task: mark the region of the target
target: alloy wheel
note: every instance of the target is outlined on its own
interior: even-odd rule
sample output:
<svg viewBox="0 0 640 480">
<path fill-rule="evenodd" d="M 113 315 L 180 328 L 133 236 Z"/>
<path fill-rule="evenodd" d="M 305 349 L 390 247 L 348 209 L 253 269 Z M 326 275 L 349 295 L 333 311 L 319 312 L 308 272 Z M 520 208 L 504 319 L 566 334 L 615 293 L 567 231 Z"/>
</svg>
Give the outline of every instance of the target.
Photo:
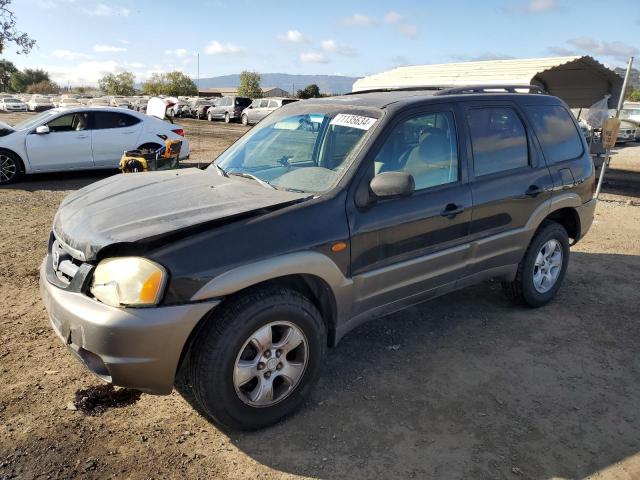
<svg viewBox="0 0 640 480">
<path fill-rule="evenodd" d="M 309 358 L 309 348 L 307 339 L 301 329 L 292 323 L 284 321 L 277 321 L 268 324 L 255 331 L 243 345 L 236 359 L 233 374 L 233 383 L 237 395 L 245 404 L 257 407 L 266 407 L 274 405 L 285 399 L 294 391 L 304 374 Z"/>
<path fill-rule="evenodd" d="M 560 242 L 554 239 L 549 239 L 542 247 L 538 253 L 534 264 L 533 275 L 533 281 L 535 289 L 540 293 L 547 293 L 556 283 L 562 270 L 563 260 L 562 248 Z"/>
<path fill-rule="evenodd" d="M 18 166 L 16 160 L 6 155 L 0 155 L 0 183 L 6 183 L 12 180 L 16 175 L 18 171 Z"/>
</svg>

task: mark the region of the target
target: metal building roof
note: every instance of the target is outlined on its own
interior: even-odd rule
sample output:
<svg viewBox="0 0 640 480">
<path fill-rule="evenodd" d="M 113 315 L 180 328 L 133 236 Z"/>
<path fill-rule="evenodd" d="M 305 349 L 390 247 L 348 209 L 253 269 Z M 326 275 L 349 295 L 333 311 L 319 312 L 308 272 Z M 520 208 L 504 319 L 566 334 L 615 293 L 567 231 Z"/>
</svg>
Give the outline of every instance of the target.
<svg viewBox="0 0 640 480">
<path fill-rule="evenodd" d="M 410 66 L 398 68 L 359 79 L 353 85 L 353 92 L 374 89 L 386 89 L 414 87 L 448 87 L 470 85 L 539 85 L 551 94 L 560 97 L 573 108 L 581 108 L 588 107 L 608 94 L 611 94 L 610 107 L 614 108 L 622 87 L 622 77 L 590 56 L 570 56 L 528 59 L 518 59 Z"/>
</svg>

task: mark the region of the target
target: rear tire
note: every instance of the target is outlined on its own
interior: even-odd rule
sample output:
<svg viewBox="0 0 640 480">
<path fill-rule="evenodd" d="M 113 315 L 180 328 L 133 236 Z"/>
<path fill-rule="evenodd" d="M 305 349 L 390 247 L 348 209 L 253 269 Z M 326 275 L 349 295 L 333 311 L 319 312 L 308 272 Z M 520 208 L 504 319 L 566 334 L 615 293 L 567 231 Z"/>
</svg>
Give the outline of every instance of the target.
<svg viewBox="0 0 640 480">
<path fill-rule="evenodd" d="M 213 118 L 211 113 L 209 112 L 207 115 L 208 121 L 211 122 L 213 121 Z"/>
<path fill-rule="evenodd" d="M 0 151 L 0 185 L 4 185 L 16 182 L 24 175 L 24 165 L 19 157 L 14 153 L 7 151 Z"/>
<path fill-rule="evenodd" d="M 519 264 L 515 280 L 511 282 L 503 282 L 503 289 L 506 295 L 515 302 L 534 308 L 546 305 L 556 294 L 560 287 L 565 276 L 569 261 L 570 252 L 568 234 L 563 226 L 553 221 L 545 221 L 533 238 L 523 258 Z"/>
<path fill-rule="evenodd" d="M 230 116 L 228 112 L 226 112 L 224 118 L 224 122 L 228 124 L 229 122 L 230 124 Z"/>
<path fill-rule="evenodd" d="M 296 291 L 275 286 L 251 290 L 225 301 L 203 327 L 190 351 L 189 374 L 195 397 L 211 419 L 229 428 L 243 430 L 254 430 L 274 424 L 297 409 L 309 395 L 318 378 L 326 353 L 327 337 L 325 325 L 317 309 L 308 299 Z"/>
</svg>

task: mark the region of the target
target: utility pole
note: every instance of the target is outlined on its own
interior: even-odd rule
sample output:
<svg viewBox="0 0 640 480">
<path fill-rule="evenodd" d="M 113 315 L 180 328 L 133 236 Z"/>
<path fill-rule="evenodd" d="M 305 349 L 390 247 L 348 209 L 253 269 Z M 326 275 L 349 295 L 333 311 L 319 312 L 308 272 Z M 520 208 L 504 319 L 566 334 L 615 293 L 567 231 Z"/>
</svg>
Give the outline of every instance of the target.
<svg viewBox="0 0 640 480">
<path fill-rule="evenodd" d="M 200 95 L 200 77 L 199 58 L 199 53 L 197 53 L 197 80 L 198 98 Z"/>
</svg>

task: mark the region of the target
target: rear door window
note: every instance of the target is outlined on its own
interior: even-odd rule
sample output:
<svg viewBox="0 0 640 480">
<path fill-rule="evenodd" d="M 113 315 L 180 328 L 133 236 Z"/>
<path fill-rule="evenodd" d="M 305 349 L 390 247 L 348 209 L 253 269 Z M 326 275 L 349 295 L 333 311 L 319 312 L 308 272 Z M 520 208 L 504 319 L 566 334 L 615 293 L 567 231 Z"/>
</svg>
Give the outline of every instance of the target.
<svg viewBox="0 0 640 480">
<path fill-rule="evenodd" d="M 548 163 L 552 164 L 579 157 L 583 154 L 583 144 L 578 131 L 568 111 L 563 106 L 527 106 L 526 110 L 533 126 L 535 133 L 540 141 L 544 155 Z"/>
<path fill-rule="evenodd" d="M 137 118 L 126 114 L 114 112 L 94 112 L 94 123 L 93 128 L 97 130 L 103 129 L 122 128 L 134 125 L 141 121 Z"/>
<path fill-rule="evenodd" d="M 490 108 L 475 108 L 468 111 L 467 116 L 472 145 L 474 171 L 476 177 L 524 167 L 529 164 L 528 146 L 525 128 L 521 120 L 513 108 L 503 107 L 492 107 Z"/>
</svg>

